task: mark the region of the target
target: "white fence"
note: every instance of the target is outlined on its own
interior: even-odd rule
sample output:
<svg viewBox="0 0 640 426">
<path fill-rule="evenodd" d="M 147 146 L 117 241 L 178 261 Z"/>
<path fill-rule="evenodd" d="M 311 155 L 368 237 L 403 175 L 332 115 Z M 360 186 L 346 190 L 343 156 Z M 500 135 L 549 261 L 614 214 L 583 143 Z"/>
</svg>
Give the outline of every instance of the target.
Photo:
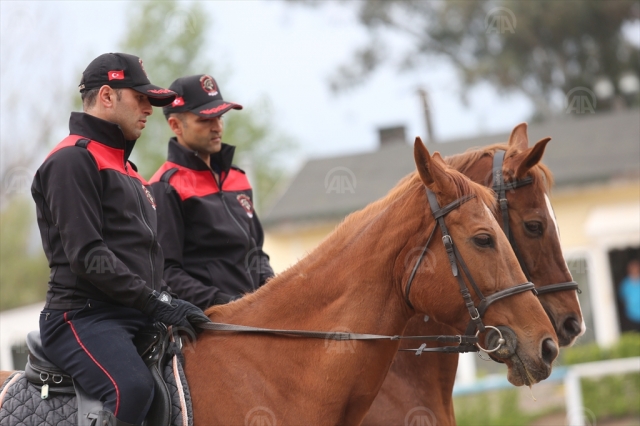
<svg viewBox="0 0 640 426">
<path fill-rule="evenodd" d="M 610 375 L 640 372 L 640 357 L 631 357 L 572 365 L 567 367 L 556 367 L 546 382 L 560 381 L 564 382 L 565 398 L 567 417 L 567 426 L 585 426 L 585 415 L 589 413 L 583 405 L 582 391 L 580 381 L 582 377 L 595 378 Z M 462 384 L 454 386 L 453 395 L 458 396 L 490 391 L 513 388 L 504 376 L 493 376 L 468 384 Z"/>
</svg>

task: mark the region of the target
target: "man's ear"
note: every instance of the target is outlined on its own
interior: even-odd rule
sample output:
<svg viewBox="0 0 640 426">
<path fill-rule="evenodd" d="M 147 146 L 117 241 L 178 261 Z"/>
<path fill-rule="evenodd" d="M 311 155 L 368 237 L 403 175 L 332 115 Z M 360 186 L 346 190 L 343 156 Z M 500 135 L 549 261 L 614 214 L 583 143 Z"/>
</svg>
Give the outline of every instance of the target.
<svg viewBox="0 0 640 426">
<path fill-rule="evenodd" d="M 116 93 L 109 85 L 104 85 L 100 87 L 98 93 L 96 103 L 100 103 L 102 107 L 107 109 L 112 108 L 116 98 Z"/>
<path fill-rule="evenodd" d="M 168 124 L 174 134 L 182 136 L 182 123 L 179 118 L 176 117 L 172 115 L 173 116 L 169 116 L 168 120 Z"/>
</svg>

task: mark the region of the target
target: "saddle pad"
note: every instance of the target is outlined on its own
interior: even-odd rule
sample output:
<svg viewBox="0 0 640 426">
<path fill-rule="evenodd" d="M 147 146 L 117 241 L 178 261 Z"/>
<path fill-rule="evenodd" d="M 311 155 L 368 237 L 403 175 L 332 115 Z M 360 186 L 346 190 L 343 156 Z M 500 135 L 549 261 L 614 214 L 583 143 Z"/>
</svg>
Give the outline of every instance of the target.
<svg viewBox="0 0 640 426">
<path fill-rule="evenodd" d="M 40 390 L 27 381 L 24 372 L 20 371 L 15 373 L 7 379 L 0 389 L 0 425 L 5 426 L 77 426 L 78 421 L 76 396 L 50 393 L 49 398 L 42 400 L 40 394 Z M 174 355 L 163 369 L 163 376 L 171 396 L 172 410 L 171 426 L 193 426 L 193 417 L 191 399 L 185 375 L 178 357 Z"/>
</svg>

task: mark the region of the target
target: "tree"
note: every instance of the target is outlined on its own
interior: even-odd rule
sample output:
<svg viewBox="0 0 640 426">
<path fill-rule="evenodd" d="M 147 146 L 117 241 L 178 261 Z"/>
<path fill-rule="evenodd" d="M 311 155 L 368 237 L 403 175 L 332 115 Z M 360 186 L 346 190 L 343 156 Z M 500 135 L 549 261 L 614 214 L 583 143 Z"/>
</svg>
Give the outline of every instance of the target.
<svg viewBox="0 0 640 426">
<path fill-rule="evenodd" d="M 122 43 L 122 50 L 141 57 L 152 82 L 163 87 L 168 87 L 177 78 L 186 75 L 215 72 L 207 56 L 205 31 L 211 22 L 201 4 L 196 2 L 186 4 L 173 1 L 144 1 L 136 4 L 129 20 L 129 31 Z M 292 149 L 293 145 L 289 140 L 276 132 L 268 120 L 270 110 L 267 101 L 263 102 L 255 108 L 247 108 L 225 114 L 225 127 L 224 142 L 237 146 L 236 162 L 241 165 L 250 165 L 258 202 L 256 207 L 259 211 L 275 192 L 283 173 L 278 165 L 278 156 Z M 133 159 L 144 177 L 149 178 L 166 159 L 167 141 L 173 136 L 161 111 L 155 110 L 136 145 Z M 227 92 L 223 92 L 228 100 L 233 98 Z M 225 79 L 213 74 L 217 81 Z"/>
<path fill-rule="evenodd" d="M 609 109 L 622 99 L 629 105 L 638 105 L 637 85 L 640 72 L 640 49 L 624 38 L 621 30 L 625 24 L 640 18 L 640 2 L 627 0 L 607 1 L 538 1 L 504 0 L 454 1 L 438 0 L 367 0 L 352 2 L 342 0 L 343 5 L 357 9 L 359 22 L 368 29 L 369 41 L 354 53 L 354 61 L 340 67 L 332 80 L 332 89 L 341 91 L 361 83 L 383 64 L 393 63 L 401 69 L 427 67 L 434 57 L 443 56 L 454 64 L 466 89 L 480 82 L 488 82 L 501 92 L 519 91 L 529 97 L 536 107 L 538 115 L 544 117 L 553 114 L 551 104 L 562 94 L 563 100 L 571 90 L 581 87 L 594 90 L 603 99 L 598 99 L 598 110 Z M 386 40 L 389 33 L 400 34 L 406 42 L 406 49 L 398 54 L 391 52 Z M 311 0 L 289 0 L 314 5 Z"/>
</svg>

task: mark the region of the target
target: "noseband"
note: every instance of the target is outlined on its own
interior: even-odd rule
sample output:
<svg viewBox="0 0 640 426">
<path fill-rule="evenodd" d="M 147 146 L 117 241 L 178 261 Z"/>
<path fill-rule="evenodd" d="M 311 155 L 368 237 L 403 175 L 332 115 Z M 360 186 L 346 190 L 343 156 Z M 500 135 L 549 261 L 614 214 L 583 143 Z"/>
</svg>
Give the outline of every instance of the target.
<svg viewBox="0 0 640 426">
<path fill-rule="evenodd" d="M 533 178 L 528 176 L 523 179 L 518 179 L 505 183 L 502 170 L 505 154 L 505 150 L 497 150 L 494 155 L 492 177 L 493 175 L 493 184 L 492 188 L 496 194 L 502 216 L 502 227 L 515 253 L 521 267 L 528 281 L 531 281 L 531 276 L 518 248 L 510 228 L 509 221 L 508 204 L 506 194 L 506 190 L 513 190 L 526 185 L 532 184 Z M 538 295 L 559 291 L 572 290 L 576 290 L 581 293 L 577 283 L 574 281 L 566 282 L 546 285 L 536 289 Z"/>
<path fill-rule="evenodd" d="M 465 337 L 475 336 L 489 328 L 497 330 L 500 336 L 499 344 L 496 348 L 489 350 L 483 348 L 476 342 L 476 347 L 485 352 L 492 352 L 498 349 L 504 341 L 499 330 L 491 326 L 485 326 L 482 321 L 482 317 L 490 304 L 505 297 L 531 290 L 535 292 L 535 287 L 533 283 L 529 282 L 505 289 L 486 297 L 482 293 L 478 287 L 447 229 L 444 219 L 446 215 L 474 197 L 474 195 L 466 195 L 441 208 L 434 193 L 426 188 L 428 201 L 433 215 L 437 223 L 433 228 L 425 245 L 410 275 L 405 288 L 405 301 L 413 309 L 409 296 L 412 283 L 417 271 L 438 226 L 442 233 L 442 239 L 454 277 L 457 279 L 461 293 L 470 316 L 470 320 L 465 333 Z M 476 307 L 463 277 L 461 271 L 466 277 L 476 295 L 480 300 L 480 304 Z M 461 346 L 456 347 L 456 352 L 466 352 L 478 350 L 461 342 Z M 431 352 L 440 349 L 444 352 L 453 352 L 452 347 L 448 348 L 431 348 Z"/>
</svg>

